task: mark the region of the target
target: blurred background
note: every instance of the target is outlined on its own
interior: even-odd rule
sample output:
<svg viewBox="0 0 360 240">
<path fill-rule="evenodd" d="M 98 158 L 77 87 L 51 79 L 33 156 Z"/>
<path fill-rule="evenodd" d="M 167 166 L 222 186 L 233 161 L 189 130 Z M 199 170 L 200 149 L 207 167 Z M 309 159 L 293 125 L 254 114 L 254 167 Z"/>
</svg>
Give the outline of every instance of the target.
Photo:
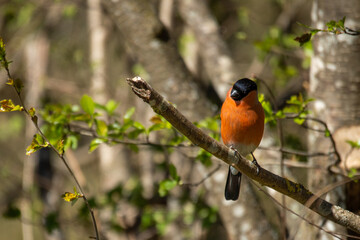
<svg viewBox="0 0 360 240">
<path fill-rule="evenodd" d="M 357 172 L 360 111 L 359 99 L 360 81 L 360 37 L 344 34 L 320 33 L 302 46 L 294 39 L 311 30 L 303 25 L 326 30 L 328 21 L 340 21 L 346 15 L 345 27 L 360 29 L 360 2 L 356 0 L 339 1 L 331 0 L 270 0 L 266 1 L 220 0 L 197 1 L 191 0 L 74 0 L 0 0 L 0 36 L 5 43 L 12 76 L 23 81 L 22 96 L 27 107 L 35 107 L 43 131 L 54 144 L 65 140 L 65 157 L 80 183 L 94 211 L 101 239 L 260 239 L 334 239 L 320 228 L 346 234 L 346 230 L 312 213 L 305 207 L 266 188 L 258 186 L 244 177 L 239 202 L 226 202 L 223 195 L 227 166 L 220 161 L 192 145 L 132 93 L 125 79 L 140 75 L 191 120 L 213 137 L 219 140 L 220 125 L 219 112 L 227 91 L 236 80 L 245 77 L 256 79 L 263 104 L 268 107 L 265 135 L 260 147 L 254 154 L 261 166 L 304 185 L 314 192 Z M 31 121 L 21 112 L 0 113 L 0 233 L 0 239 L 87 239 L 95 236 L 89 212 L 81 198 L 73 205 L 60 198 L 66 192 L 74 192 L 75 183 L 57 155 L 48 147 L 29 156 L 25 155 L 36 131 Z M 359 212 L 360 198 L 358 182 L 331 189 L 326 196 L 329 201 L 355 212 Z M 293 113 L 310 114 L 321 121 L 297 121 L 275 118 L 277 110 L 290 109 L 289 105 L 298 107 Z M 6 72 L 1 70 L 0 99 L 10 99 L 19 104 L 15 91 L 5 84 L 7 79 Z M 327 166 L 337 161 L 336 174 L 327 171 Z M 281 207 L 281 204 L 303 216 L 306 221 Z M 316 99 L 308 103 L 310 97 Z"/>
</svg>

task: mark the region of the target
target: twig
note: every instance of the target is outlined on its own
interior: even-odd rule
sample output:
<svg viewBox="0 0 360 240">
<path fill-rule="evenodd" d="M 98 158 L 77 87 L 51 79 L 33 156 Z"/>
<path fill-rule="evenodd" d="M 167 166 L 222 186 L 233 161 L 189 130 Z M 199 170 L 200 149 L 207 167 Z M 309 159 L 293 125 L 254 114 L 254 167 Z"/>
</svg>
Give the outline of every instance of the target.
<svg viewBox="0 0 360 240">
<path fill-rule="evenodd" d="M 57 150 L 55 146 L 53 146 L 41 130 L 37 123 L 37 119 L 38 120 L 36 115 L 32 116 L 31 115 L 27 109 L 23 100 L 21 96 L 21 92 L 18 88 L 14 86 L 13 88 L 15 91 L 17 95 L 24 112 L 32 121 L 34 125 L 38 132 L 42 137 L 48 145 L 58 156 L 62 161 L 65 166 L 76 184 L 81 193 L 83 199 L 90 213 L 97 240 L 99 240 L 99 234 L 98 232 L 96 220 L 92 209 L 82 188 L 78 180 L 70 167 L 67 162 L 64 156 Z M 7 75 L 9 79 L 13 79 L 9 70 L 8 65 L 5 64 L 4 67 L 6 71 Z M 6 56 L 2 56 L 4 62 L 7 62 Z"/>
<path fill-rule="evenodd" d="M 136 95 L 151 106 L 155 112 L 161 115 L 167 120 L 180 132 L 196 145 L 204 149 L 226 163 L 234 167 L 250 178 L 283 194 L 295 200 L 304 205 L 314 194 L 307 189 L 302 185 L 281 177 L 262 168 L 257 175 L 257 167 L 247 160 L 243 158 L 238 159 L 234 151 L 212 138 L 196 127 L 172 105 L 167 101 L 144 80 L 140 77 L 135 77 L 131 79 L 129 77 L 127 81 Z M 322 216 L 354 231 L 360 233 L 360 216 L 328 202 L 323 199 L 317 197 L 313 204 L 309 206 L 310 209 Z"/>
<path fill-rule="evenodd" d="M 341 239 L 340 237 L 339 236 L 351 237 L 355 238 L 356 239 L 360 239 L 360 237 L 352 235 L 343 234 L 339 233 L 335 233 L 327 230 L 319 226 L 305 218 L 292 210 L 284 205 L 283 205 L 272 196 L 266 191 L 264 190 L 253 181 L 249 181 L 253 184 L 262 192 L 269 197 L 273 201 L 281 207 L 287 211 L 295 215 L 309 224 L 331 235 L 336 238 Z M 338 236 L 336 235 L 340 235 Z"/>
<path fill-rule="evenodd" d="M 299 156 L 308 157 L 313 157 L 328 156 L 331 154 L 335 153 L 334 152 L 330 152 L 326 153 L 322 152 L 316 152 L 310 153 L 303 151 L 289 149 L 278 147 L 264 147 L 260 146 L 257 148 L 263 150 L 268 151 L 272 151 L 281 152 L 287 154 L 291 154 Z"/>
<path fill-rule="evenodd" d="M 196 187 L 200 185 L 204 182 L 209 178 L 221 168 L 221 166 L 219 163 L 218 165 L 215 169 L 210 172 L 202 179 L 200 181 L 196 183 L 183 183 L 182 186 Z"/>
<path fill-rule="evenodd" d="M 170 148 L 190 148 L 197 147 L 192 144 L 181 144 L 181 143 L 176 145 L 172 144 L 164 144 L 153 142 L 147 139 L 144 140 L 146 141 L 136 141 L 127 139 L 125 140 L 120 140 L 116 138 L 110 137 L 105 137 L 106 141 L 110 143 L 111 142 L 126 145 L 137 145 L 142 146 L 140 145 L 153 147 Z M 98 135 L 94 129 L 89 128 L 75 125 L 72 124 L 67 127 L 69 127 L 69 131 L 80 134 L 86 136 L 90 136 L 96 138 L 103 138 L 104 140 L 104 137 Z M 78 129 L 74 129 L 75 126 Z"/>
<path fill-rule="evenodd" d="M 320 119 L 312 117 L 301 117 L 298 115 L 287 115 L 286 118 L 289 119 L 297 118 L 306 120 L 307 121 L 313 121 L 323 125 L 324 129 L 324 132 L 327 132 L 333 148 L 334 150 L 333 154 L 334 153 L 336 157 L 337 158 L 335 162 L 327 166 L 328 171 L 332 173 L 336 174 L 331 168 L 334 166 L 338 166 L 341 162 L 341 157 L 338 150 L 337 151 L 336 143 L 332 134 L 328 127 L 327 123 Z"/>
</svg>

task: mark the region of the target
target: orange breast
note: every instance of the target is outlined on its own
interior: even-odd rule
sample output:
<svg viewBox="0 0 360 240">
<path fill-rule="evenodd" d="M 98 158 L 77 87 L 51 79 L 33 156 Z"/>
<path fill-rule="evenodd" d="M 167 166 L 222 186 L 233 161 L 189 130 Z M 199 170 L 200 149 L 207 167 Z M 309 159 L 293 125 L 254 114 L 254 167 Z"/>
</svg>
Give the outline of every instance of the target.
<svg viewBox="0 0 360 240">
<path fill-rule="evenodd" d="M 236 102 L 230 98 L 229 93 L 222 107 L 221 112 L 221 134 L 224 144 L 228 145 L 228 146 L 232 145 L 236 148 L 239 148 L 236 146 L 247 146 L 247 149 L 238 149 L 240 152 L 248 154 L 253 151 L 259 145 L 263 135 L 264 129 L 264 111 L 262 107 L 257 98 L 257 92 L 253 91 L 240 101 Z"/>
</svg>

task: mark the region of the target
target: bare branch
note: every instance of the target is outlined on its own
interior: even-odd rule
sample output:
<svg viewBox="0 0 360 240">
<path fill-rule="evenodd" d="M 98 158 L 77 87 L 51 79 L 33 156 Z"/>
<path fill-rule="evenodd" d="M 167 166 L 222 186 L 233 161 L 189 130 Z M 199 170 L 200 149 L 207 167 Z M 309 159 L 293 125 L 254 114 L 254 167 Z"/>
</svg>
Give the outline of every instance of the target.
<svg viewBox="0 0 360 240">
<path fill-rule="evenodd" d="M 306 203 L 315 195 L 302 185 L 281 177 L 262 168 L 257 175 L 257 167 L 247 160 L 243 158 L 238 159 L 235 155 L 235 152 L 227 147 L 223 144 L 215 140 L 196 127 L 172 105 L 167 101 L 144 80 L 140 77 L 135 77 L 131 79 L 129 77 L 127 81 L 136 95 L 151 106 L 155 112 L 163 116 L 168 121 L 180 132 L 196 145 L 204 149 L 226 163 L 235 167 L 250 178 L 291 198 L 306 206 Z M 360 233 L 360 216 L 357 215 L 338 206 L 332 204 L 316 196 L 316 200 L 308 207 L 315 212 L 324 217 L 334 222 Z"/>
</svg>

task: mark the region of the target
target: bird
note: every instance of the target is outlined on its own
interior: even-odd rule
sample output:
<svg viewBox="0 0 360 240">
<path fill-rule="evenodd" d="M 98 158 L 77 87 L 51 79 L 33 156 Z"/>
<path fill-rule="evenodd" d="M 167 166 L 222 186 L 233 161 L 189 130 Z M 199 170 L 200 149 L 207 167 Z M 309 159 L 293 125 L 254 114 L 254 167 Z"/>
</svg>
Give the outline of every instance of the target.
<svg viewBox="0 0 360 240">
<path fill-rule="evenodd" d="M 259 171 L 260 167 L 257 162 L 253 154 L 254 150 L 258 147 L 262 139 L 264 130 L 264 111 L 262 106 L 258 99 L 257 86 L 255 82 L 247 78 L 243 78 L 235 82 L 228 92 L 225 100 L 221 108 L 220 118 L 221 120 L 221 135 L 223 143 L 235 151 L 235 153 L 245 157 L 250 154 L 252 155 L 253 163 L 257 166 Z M 229 166 L 228 174 L 225 189 L 225 199 L 236 201 L 239 197 L 242 174 L 238 170 L 231 166 Z"/>
</svg>

